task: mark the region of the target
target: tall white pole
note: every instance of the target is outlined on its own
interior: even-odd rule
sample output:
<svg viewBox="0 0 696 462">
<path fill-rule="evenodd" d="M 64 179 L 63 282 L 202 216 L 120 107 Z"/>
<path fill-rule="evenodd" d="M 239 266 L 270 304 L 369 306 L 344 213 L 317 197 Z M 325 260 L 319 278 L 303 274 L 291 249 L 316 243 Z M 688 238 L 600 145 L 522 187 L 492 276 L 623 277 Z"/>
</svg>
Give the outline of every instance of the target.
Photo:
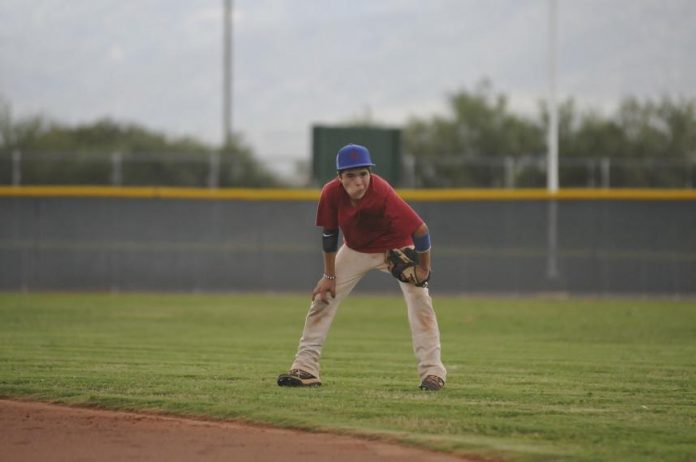
<svg viewBox="0 0 696 462">
<path fill-rule="evenodd" d="M 558 0 L 549 0 L 549 39 L 548 43 L 549 85 L 549 123 L 547 139 L 547 188 L 549 192 L 553 193 L 557 192 L 559 187 L 558 168 L 558 113 L 556 89 L 557 67 L 557 55 L 558 29 L 557 25 L 558 19 Z"/>
<path fill-rule="evenodd" d="M 233 0 L 224 0 L 223 29 L 224 29 L 223 38 L 223 141 L 225 148 L 231 144 L 233 131 L 232 126 L 232 16 Z"/>
<path fill-rule="evenodd" d="M 558 42 L 557 33 L 558 0 L 549 0 L 549 32 L 548 51 L 549 57 L 548 61 L 549 67 L 549 112 L 547 174 L 547 189 L 550 194 L 556 194 L 559 188 L 558 155 L 558 112 L 556 92 L 557 42 Z M 551 198 L 547 205 L 547 277 L 550 281 L 558 281 L 560 274 L 558 256 L 558 204 L 555 198 Z M 553 282 L 549 288 L 550 290 L 557 284 Z"/>
</svg>

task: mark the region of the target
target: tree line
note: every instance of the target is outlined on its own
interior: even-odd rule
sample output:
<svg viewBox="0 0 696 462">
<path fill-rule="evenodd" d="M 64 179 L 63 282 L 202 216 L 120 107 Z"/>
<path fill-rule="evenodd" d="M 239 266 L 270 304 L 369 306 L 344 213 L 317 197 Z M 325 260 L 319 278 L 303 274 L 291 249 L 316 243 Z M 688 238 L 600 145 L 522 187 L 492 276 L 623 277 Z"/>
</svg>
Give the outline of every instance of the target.
<svg viewBox="0 0 696 462">
<path fill-rule="evenodd" d="M 0 161 L 5 164 L 0 184 L 11 184 L 12 156 L 19 152 L 22 156 L 21 175 L 24 183 L 41 184 L 114 184 L 114 171 L 118 168 L 121 185 L 205 186 L 211 182 L 211 167 L 215 168 L 215 187 L 278 187 L 282 182 L 260 162 L 255 157 L 252 149 L 238 136 L 233 137 L 229 145 L 218 148 L 203 143 L 191 137 L 173 138 L 133 123 L 125 123 L 106 118 L 87 124 L 71 126 L 52 121 L 42 116 L 33 116 L 14 121 L 8 103 L 0 104 Z"/>
<path fill-rule="evenodd" d="M 647 187 L 652 186 L 684 187 L 686 182 L 696 182 L 696 100 L 686 98 L 676 99 L 665 96 L 657 99 L 624 98 L 612 114 L 606 115 L 597 110 L 580 110 L 574 100 L 568 99 L 559 104 L 559 148 L 561 165 L 560 186 L 586 185 L 587 166 L 600 168 L 600 161 L 609 160 L 612 166 L 612 185 L 617 186 Z M 462 90 L 449 96 L 449 114 L 436 115 L 428 119 L 411 118 L 404 128 L 404 145 L 407 152 L 412 153 L 416 161 L 417 185 L 431 186 L 449 183 L 480 185 L 491 185 L 500 175 L 486 166 L 503 164 L 503 160 L 511 160 L 517 165 L 515 183 L 519 186 L 538 186 L 544 184 L 544 168 L 530 159 L 544 162 L 550 110 L 541 101 L 536 115 L 515 114 L 510 108 L 505 94 L 495 92 L 490 82 L 482 81 L 472 91 Z M 487 159 L 489 163 L 467 163 L 466 159 Z"/>
<path fill-rule="evenodd" d="M 213 174 L 216 187 L 261 187 L 284 186 L 283 180 L 264 166 L 238 135 L 226 147 L 216 148 L 189 137 L 172 138 L 137 125 L 107 119 L 72 127 L 37 115 L 14 120 L 8 103 L 0 101 L 0 184 L 10 184 L 12 153 L 22 152 L 22 178 L 36 184 L 84 184 L 114 182 L 114 163 L 119 162 L 122 184 L 200 186 L 209 184 Z M 411 117 L 402 129 L 403 149 L 412 159 L 415 185 L 424 187 L 461 186 L 482 187 L 503 186 L 500 166 L 515 166 L 506 170 L 517 187 L 545 185 L 544 161 L 549 114 L 548 107 L 541 101 L 536 115 L 520 114 L 510 109 L 507 95 L 495 91 L 490 81 L 482 81 L 471 90 L 463 89 L 448 96 L 448 112 L 427 118 Z M 613 113 L 607 115 L 592 109 L 581 110 L 571 98 L 559 104 L 559 151 L 561 156 L 560 185 L 565 186 L 585 186 L 589 168 L 601 168 L 601 161 L 610 160 L 612 167 L 612 186 L 650 187 L 681 187 L 696 181 L 696 100 L 687 98 L 671 98 L 666 96 L 656 99 L 624 98 Z M 352 121 L 351 124 L 376 125 L 373 121 Z"/>
</svg>

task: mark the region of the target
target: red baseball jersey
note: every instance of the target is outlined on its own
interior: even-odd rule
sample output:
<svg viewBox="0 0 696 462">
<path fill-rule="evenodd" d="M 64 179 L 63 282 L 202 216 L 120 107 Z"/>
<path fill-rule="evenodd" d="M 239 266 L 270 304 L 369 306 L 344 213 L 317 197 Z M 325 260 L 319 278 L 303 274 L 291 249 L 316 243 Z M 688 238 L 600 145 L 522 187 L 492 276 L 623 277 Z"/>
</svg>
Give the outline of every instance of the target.
<svg viewBox="0 0 696 462">
<path fill-rule="evenodd" d="M 322 190 L 317 210 L 316 225 L 328 229 L 341 229 L 345 243 L 351 249 L 366 253 L 379 253 L 391 249 L 413 245 L 412 234 L 424 223 L 418 214 L 398 195 L 387 181 L 372 173 L 369 188 L 361 200 L 354 206 L 340 181 L 336 178 L 325 184 Z"/>
</svg>

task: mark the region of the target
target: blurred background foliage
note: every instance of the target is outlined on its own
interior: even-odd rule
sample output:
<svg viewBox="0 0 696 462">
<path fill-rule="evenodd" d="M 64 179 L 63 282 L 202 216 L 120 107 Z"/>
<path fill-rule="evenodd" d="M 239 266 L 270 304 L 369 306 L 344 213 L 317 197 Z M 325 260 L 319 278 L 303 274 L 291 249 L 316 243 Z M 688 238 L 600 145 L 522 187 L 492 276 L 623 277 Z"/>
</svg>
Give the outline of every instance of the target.
<svg viewBox="0 0 696 462">
<path fill-rule="evenodd" d="M 596 109 L 581 110 L 572 98 L 559 104 L 559 154 L 562 167 L 560 173 L 562 186 L 587 186 L 588 168 L 600 169 L 602 160 L 610 160 L 612 167 L 612 185 L 640 187 L 658 186 L 681 187 L 692 184 L 696 159 L 696 100 L 664 98 L 655 101 L 626 97 L 613 114 L 606 115 Z M 492 166 L 501 165 L 504 160 L 515 162 L 515 186 L 538 186 L 544 184 L 545 170 L 538 165 L 545 161 L 546 140 L 549 116 L 547 107 L 542 101 L 535 115 L 516 114 L 509 108 L 507 96 L 496 92 L 489 81 L 481 81 L 473 91 L 464 90 L 449 96 L 449 114 L 433 116 L 429 119 L 411 118 L 404 128 L 405 150 L 415 156 L 417 183 L 426 186 L 457 184 L 492 185 L 501 175 Z M 485 159 L 490 162 L 480 162 L 481 168 L 458 168 L 466 157 L 475 165 L 477 160 Z M 492 163 L 492 159 L 500 159 L 500 164 Z"/>
<path fill-rule="evenodd" d="M 8 164 L 14 152 L 22 153 L 22 183 L 43 184 L 104 184 L 194 186 L 210 185 L 211 164 L 216 165 L 215 186 L 270 187 L 281 185 L 281 181 L 255 157 L 252 149 L 239 136 L 233 137 L 230 144 L 222 147 L 212 147 L 190 137 L 174 138 L 135 124 L 115 121 L 108 118 L 84 125 L 70 126 L 49 120 L 42 115 L 13 120 L 9 105 L 3 104 L 0 110 L 0 155 L 5 162 L 7 174 L 11 169 Z M 120 182 L 114 179 L 114 163 L 120 163 Z M 0 183 L 7 183 L 6 178 L 0 178 Z"/>
<path fill-rule="evenodd" d="M 21 153 L 21 184 L 108 184 L 230 187 L 269 187 L 297 185 L 262 161 L 237 133 L 226 147 L 211 146 L 189 137 L 173 138 L 139 125 L 106 119 L 72 127 L 41 115 L 14 119 L 9 102 L 0 101 L 0 184 L 12 184 L 13 157 Z M 471 90 L 463 89 L 448 96 L 448 112 L 427 118 L 411 117 L 402 128 L 404 158 L 410 159 L 408 187 L 543 187 L 545 180 L 546 135 L 549 117 L 546 104 L 541 101 L 535 114 L 513 112 L 505 94 L 496 91 L 490 81 L 484 79 Z M 601 169 L 611 166 L 611 187 L 692 187 L 696 179 L 696 100 L 665 97 L 655 100 L 626 97 L 613 113 L 607 114 L 595 109 L 581 109 L 572 98 L 561 102 L 559 109 L 560 186 L 600 186 Z M 371 119 L 347 122 L 348 124 L 379 125 Z"/>
</svg>

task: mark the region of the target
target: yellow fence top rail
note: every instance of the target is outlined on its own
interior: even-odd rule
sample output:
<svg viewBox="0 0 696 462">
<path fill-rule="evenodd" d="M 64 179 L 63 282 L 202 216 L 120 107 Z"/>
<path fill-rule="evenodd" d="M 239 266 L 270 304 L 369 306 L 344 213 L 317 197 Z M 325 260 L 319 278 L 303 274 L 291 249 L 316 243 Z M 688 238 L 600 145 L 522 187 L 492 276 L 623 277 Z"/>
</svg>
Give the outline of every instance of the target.
<svg viewBox="0 0 696 462">
<path fill-rule="evenodd" d="M 316 201 L 319 197 L 319 189 L 277 189 L 223 188 L 143 187 L 80 186 L 0 186 L 0 197 L 96 197 L 119 198 L 169 199 L 275 201 Z M 535 200 L 696 200 L 696 189 L 561 189 L 555 193 L 551 193 L 544 189 L 473 189 L 456 188 L 452 189 L 398 189 L 399 194 L 406 200 L 419 201 L 430 201 Z"/>
</svg>

